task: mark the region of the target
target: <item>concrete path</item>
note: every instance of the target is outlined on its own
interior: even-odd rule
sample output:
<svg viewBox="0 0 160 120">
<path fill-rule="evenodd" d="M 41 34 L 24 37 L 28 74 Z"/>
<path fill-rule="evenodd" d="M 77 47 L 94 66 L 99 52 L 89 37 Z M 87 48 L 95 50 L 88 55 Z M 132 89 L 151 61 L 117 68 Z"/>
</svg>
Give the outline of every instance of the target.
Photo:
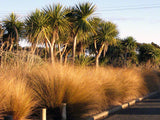
<svg viewBox="0 0 160 120">
<path fill-rule="evenodd" d="M 104 120 L 160 120 L 160 93 L 158 93 L 158 94 L 151 98 L 146 99 L 143 101 L 131 107 L 124 110 L 119 111 L 115 113 L 112 115 L 111 115 L 107 118 Z"/>
</svg>

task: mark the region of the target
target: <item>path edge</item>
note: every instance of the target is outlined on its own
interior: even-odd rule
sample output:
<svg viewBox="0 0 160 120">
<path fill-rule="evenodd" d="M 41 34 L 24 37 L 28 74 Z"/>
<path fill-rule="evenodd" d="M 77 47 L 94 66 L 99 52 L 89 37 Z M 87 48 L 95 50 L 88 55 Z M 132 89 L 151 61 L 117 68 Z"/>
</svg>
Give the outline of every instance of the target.
<svg viewBox="0 0 160 120">
<path fill-rule="evenodd" d="M 98 120 L 107 118 L 109 115 L 114 113 L 123 109 L 125 109 L 136 104 L 138 102 L 140 102 L 145 99 L 153 96 L 159 93 L 159 91 L 155 91 L 155 92 L 150 93 L 143 97 L 140 97 L 134 100 L 132 100 L 119 106 L 113 108 L 109 110 L 105 111 L 102 112 L 92 116 L 87 119 L 88 120 Z"/>
</svg>

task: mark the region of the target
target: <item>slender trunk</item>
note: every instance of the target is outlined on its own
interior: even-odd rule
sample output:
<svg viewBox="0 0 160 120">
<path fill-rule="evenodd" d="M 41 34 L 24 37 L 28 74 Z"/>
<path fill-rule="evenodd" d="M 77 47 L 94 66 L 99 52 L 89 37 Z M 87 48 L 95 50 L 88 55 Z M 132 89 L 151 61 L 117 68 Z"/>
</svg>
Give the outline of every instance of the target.
<svg viewBox="0 0 160 120">
<path fill-rule="evenodd" d="M 3 53 L 3 50 L 0 49 L 0 68 L 1 66 Z"/>
<path fill-rule="evenodd" d="M 45 40 L 45 45 L 47 53 L 49 53 L 49 50 L 47 40 Z"/>
<path fill-rule="evenodd" d="M 60 62 L 62 65 L 63 61 L 63 56 L 66 50 L 67 46 L 67 45 L 66 43 L 60 55 Z M 67 54 L 67 56 L 68 56 L 68 55 Z"/>
<path fill-rule="evenodd" d="M 10 46 L 9 41 L 7 41 L 6 44 L 6 48 L 4 49 L 9 50 L 9 44 Z"/>
<path fill-rule="evenodd" d="M 33 52 L 33 42 L 30 48 L 30 52 L 33 53 L 32 50 Z"/>
<path fill-rule="evenodd" d="M 37 57 L 38 56 L 40 51 L 39 47 L 36 52 Z M 35 48 L 35 50 L 36 50 L 36 49 Z"/>
<path fill-rule="evenodd" d="M 80 42 L 80 47 L 79 56 L 82 56 L 84 53 L 83 48 L 83 44 L 84 43 Z"/>
<path fill-rule="evenodd" d="M 108 44 L 106 44 L 104 49 L 103 52 L 103 57 L 107 56 L 106 55 L 107 50 L 108 52 Z"/>
<path fill-rule="evenodd" d="M 65 63 L 66 65 L 67 61 L 68 54 L 66 53 L 64 61 L 64 65 Z"/>
<path fill-rule="evenodd" d="M 96 67 L 99 67 L 99 56 L 97 54 L 96 59 Z"/>
<path fill-rule="evenodd" d="M 95 53 L 96 54 L 98 54 L 98 52 L 96 40 L 94 40 Z"/>
<path fill-rule="evenodd" d="M 52 41 L 49 40 L 47 36 L 45 31 L 44 30 L 44 35 L 46 39 L 46 41 L 47 41 L 50 48 L 50 61 L 52 64 L 55 63 L 54 53 L 55 53 L 54 49 L 55 45 L 55 42 L 56 38 L 55 40 L 56 34 L 54 30 L 53 33 Z"/>
<path fill-rule="evenodd" d="M 54 30 L 53 34 L 52 43 L 51 41 L 51 46 L 50 50 L 52 51 L 50 51 L 51 57 L 51 62 L 52 64 L 55 63 L 55 56 L 56 58 L 55 54 L 56 50 L 55 46 L 55 42 L 56 38 L 55 39 L 56 35 L 56 32 Z"/>
<path fill-rule="evenodd" d="M 2 52 L 5 44 L 5 43 L 6 42 L 2 43 L 0 50 L 1 48 Z"/>
<path fill-rule="evenodd" d="M 54 54 L 54 58 L 56 58 L 57 54 L 56 50 L 56 46 L 55 43 L 53 48 L 54 50 L 53 56 Z"/>
<path fill-rule="evenodd" d="M 9 49 L 10 43 L 9 42 L 11 38 L 10 39 L 10 34 L 7 38 L 7 40 L 5 40 L 4 44 L 4 48 L 3 49 L 8 51 Z"/>
<path fill-rule="evenodd" d="M 10 46 L 9 52 L 10 51 L 12 51 L 13 45 L 12 43 Z"/>
<path fill-rule="evenodd" d="M 66 52 L 64 60 L 64 64 L 66 64 L 68 59 L 68 56 L 71 50 L 70 50 Z"/>
<path fill-rule="evenodd" d="M 2 64 L 1 66 L 2 62 L 2 55 L 0 55 L 0 67 L 2 67 Z"/>
<path fill-rule="evenodd" d="M 96 67 L 99 67 L 99 58 L 103 50 L 105 45 L 103 43 L 100 49 L 99 50 L 97 55 L 96 53 Z"/>
<path fill-rule="evenodd" d="M 3 30 L 1 26 L 0 27 L 0 38 L 3 39 L 4 30 Z"/>
<path fill-rule="evenodd" d="M 11 36 L 11 43 L 9 51 L 12 51 L 13 45 L 13 38 Z"/>
<path fill-rule="evenodd" d="M 38 42 L 38 38 L 37 36 L 36 43 L 31 44 L 33 45 L 32 48 L 33 46 L 32 51 L 31 53 L 34 54 L 36 50 Z M 37 52 L 38 54 L 38 51 Z"/>
<path fill-rule="evenodd" d="M 53 65 L 54 61 L 54 46 L 50 46 L 50 61 Z"/>
<path fill-rule="evenodd" d="M 45 53 L 45 62 L 49 53 L 49 50 L 47 40 L 45 40 L 45 48 L 46 46 Z"/>
<path fill-rule="evenodd" d="M 61 53 L 60 58 L 60 62 L 62 65 L 63 61 L 63 57 Z"/>
<path fill-rule="evenodd" d="M 13 45 L 12 43 L 9 49 L 9 51 L 12 51 Z"/>
<path fill-rule="evenodd" d="M 14 26 L 14 29 L 16 33 L 16 38 L 17 50 L 18 52 L 18 41 L 19 37 L 17 28 Z"/>
<path fill-rule="evenodd" d="M 62 56 L 61 47 L 60 43 L 58 43 L 58 47 L 60 60 L 61 65 L 63 61 L 62 60 Z"/>
<path fill-rule="evenodd" d="M 10 34 L 7 39 L 8 39 L 7 42 L 8 40 L 7 44 L 7 48 L 10 52 L 11 51 L 13 42 L 12 35 Z"/>
<path fill-rule="evenodd" d="M 36 50 L 36 44 L 32 44 L 31 51 L 32 54 L 34 54 Z"/>
<path fill-rule="evenodd" d="M 63 49 L 62 54 L 63 56 L 67 48 L 68 44 L 66 43 Z"/>
<path fill-rule="evenodd" d="M 46 39 L 46 40 L 48 43 L 50 50 L 50 62 L 53 64 L 55 61 L 54 57 L 54 53 L 55 39 L 55 32 L 53 32 L 53 36 L 52 41 L 49 40 L 44 30 L 44 35 Z"/>
<path fill-rule="evenodd" d="M 75 35 L 73 43 L 73 55 L 72 53 L 73 65 L 75 61 L 76 48 L 77 36 L 78 35 Z"/>
<path fill-rule="evenodd" d="M 0 48 L 3 52 L 3 45 L 4 47 L 3 39 L 3 35 L 4 31 L 0 25 L 0 41 L 1 45 Z"/>
<path fill-rule="evenodd" d="M 105 57 L 106 53 L 105 49 L 104 51 L 103 49 L 103 59 Z"/>
</svg>

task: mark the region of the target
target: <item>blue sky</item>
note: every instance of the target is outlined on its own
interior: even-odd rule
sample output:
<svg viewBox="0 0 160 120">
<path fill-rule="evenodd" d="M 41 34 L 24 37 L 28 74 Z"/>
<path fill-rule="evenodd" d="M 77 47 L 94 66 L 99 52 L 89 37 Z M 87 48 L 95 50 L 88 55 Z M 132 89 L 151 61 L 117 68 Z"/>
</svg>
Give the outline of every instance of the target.
<svg viewBox="0 0 160 120">
<path fill-rule="evenodd" d="M 128 36 L 131 36 L 135 38 L 137 42 L 144 43 L 149 43 L 154 42 L 160 45 L 160 12 L 159 14 L 160 8 L 160 0 L 56 0 L 58 1 L 52 0 L 0 0 L 0 21 L 4 19 L 9 13 L 13 12 L 17 13 L 20 17 L 24 17 L 37 8 L 40 9 L 44 7 L 49 4 L 55 3 L 59 3 L 65 6 L 72 6 L 78 3 L 83 2 L 90 2 L 96 5 L 96 9 L 95 16 L 97 16 L 107 21 L 110 21 L 116 24 L 118 28 L 120 34 L 119 35 L 120 38 L 124 38 Z"/>
</svg>

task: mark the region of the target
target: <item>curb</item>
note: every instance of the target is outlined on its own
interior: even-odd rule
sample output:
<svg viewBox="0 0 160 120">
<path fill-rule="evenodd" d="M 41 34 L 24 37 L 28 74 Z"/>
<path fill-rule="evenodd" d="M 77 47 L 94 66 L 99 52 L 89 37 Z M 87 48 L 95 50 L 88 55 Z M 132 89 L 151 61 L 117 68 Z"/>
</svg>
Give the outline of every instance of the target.
<svg viewBox="0 0 160 120">
<path fill-rule="evenodd" d="M 139 102 L 145 99 L 153 96 L 157 94 L 159 91 L 155 91 L 157 92 L 153 92 L 143 97 L 141 97 L 135 100 L 133 100 L 127 103 L 125 103 L 122 105 L 118 106 L 106 111 L 104 111 L 100 113 L 89 118 L 88 120 L 95 120 L 104 119 L 109 116 L 109 115 L 114 113 L 120 110 L 125 109 L 137 103 L 138 102 Z"/>
</svg>

